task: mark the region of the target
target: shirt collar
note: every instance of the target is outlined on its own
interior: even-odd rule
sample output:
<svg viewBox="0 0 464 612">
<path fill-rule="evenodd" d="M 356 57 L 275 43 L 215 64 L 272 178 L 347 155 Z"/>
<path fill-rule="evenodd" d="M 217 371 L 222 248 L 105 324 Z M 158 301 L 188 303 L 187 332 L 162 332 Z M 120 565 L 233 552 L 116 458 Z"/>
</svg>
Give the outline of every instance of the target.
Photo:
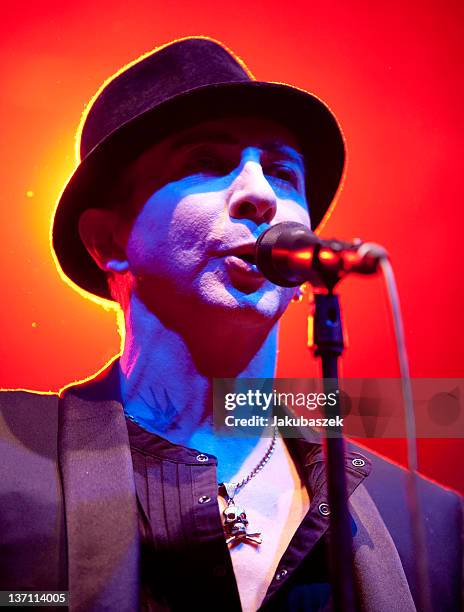
<svg viewBox="0 0 464 612">
<path fill-rule="evenodd" d="M 286 438 L 287 445 L 298 469 L 312 497 L 321 487 L 326 487 L 324 459 L 323 436 L 313 428 L 306 428 L 305 437 L 291 438 Z M 188 464 L 197 464 L 197 450 L 174 444 L 163 438 L 147 431 L 140 426 L 126 419 L 130 436 L 131 446 L 135 439 L 138 446 L 142 446 L 145 451 L 150 451 L 160 457 Z M 78 394 L 81 390 L 88 399 L 100 400 L 104 399 L 117 401 L 122 404 L 120 392 L 119 369 L 119 359 L 116 359 L 105 369 L 90 380 L 73 388 L 74 392 Z M 348 442 L 346 446 L 345 459 L 345 468 L 347 476 L 348 494 L 350 495 L 369 474 L 371 470 L 371 461 L 359 451 L 354 443 Z M 208 455 L 211 461 L 209 465 L 217 463 L 215 457 Z"/>
</svg>

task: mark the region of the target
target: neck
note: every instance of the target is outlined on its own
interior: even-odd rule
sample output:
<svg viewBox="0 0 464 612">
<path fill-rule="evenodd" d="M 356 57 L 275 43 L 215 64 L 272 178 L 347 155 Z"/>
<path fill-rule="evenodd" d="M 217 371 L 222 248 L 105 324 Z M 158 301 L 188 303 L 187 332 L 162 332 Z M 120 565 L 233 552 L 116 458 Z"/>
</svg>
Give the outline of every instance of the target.
<svg viewBox="0 0 464 612">
<path fill-rule="evenodd" d="M 217 456 L 223 479 L 236 470 L 255 447 L 258 452 L 269 444 L 269 438 L 260 439 L 260 431 L 255 438 L 216 437 L 213 426 L 213 378 L 274 378 L 276 362 L 277 324 L 273 324 L 268 330 L 251 329 L 249 334 L 243 332 L 243 322 L 237 321 L 224 325 L 224 317 L 207 316 L 205 322 L 198 318 L 190 320 L 190 326 L 181 330 L 168 327 L 141 302 L 134 298 L 125 313 L 126 331 L 124 350 L 120 358 L 121 381 L 121 392 L 125 410 L 129 414 L 146 429 L 176 443 L 191 447 Z"/>
</svg>

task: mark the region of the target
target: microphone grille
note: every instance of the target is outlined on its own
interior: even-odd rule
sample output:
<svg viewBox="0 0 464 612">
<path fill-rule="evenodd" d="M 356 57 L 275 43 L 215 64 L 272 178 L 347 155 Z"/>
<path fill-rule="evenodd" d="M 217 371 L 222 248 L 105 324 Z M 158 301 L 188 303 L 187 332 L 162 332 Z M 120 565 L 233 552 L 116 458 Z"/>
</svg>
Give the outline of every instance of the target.
<svg viewBox="0 0 464 612">
<path fill-rule="evenodd" d="M 288 267 L 288 253 L 299 247 L 317 243 L 318 239 L 307 227 L 300 223 L 294 222 L 282 222 L 271 227 L 263 232 L 259 237 L 256 243 L 255 252 L 256 265 L 263 275 L 276 285 L 287 287 L 294 287 L 299 285 L 306 280 L 306 279 Z"/>
</svg>

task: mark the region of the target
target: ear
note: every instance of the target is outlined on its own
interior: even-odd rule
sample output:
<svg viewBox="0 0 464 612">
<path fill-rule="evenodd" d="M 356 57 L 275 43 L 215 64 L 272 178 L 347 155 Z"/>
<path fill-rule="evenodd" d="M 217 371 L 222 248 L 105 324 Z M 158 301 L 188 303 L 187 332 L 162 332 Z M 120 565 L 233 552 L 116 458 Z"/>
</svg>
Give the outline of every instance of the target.
<svg viewBox="0 0 464 612">
<path fill-rule="evenodd" d="M 98 266 L 105 272 L 110 271 L 122 273 L 126 272 L 129 268 L 129 264 L 127 260 L 125 252 L 122 228 L 123 224 L 121 217 L 114 210 L 98 209 L 91 208 L 84 211 L 81 215 L 79 221 L 79 233 L 82 241 L 90 254 Z"/>
</svg>

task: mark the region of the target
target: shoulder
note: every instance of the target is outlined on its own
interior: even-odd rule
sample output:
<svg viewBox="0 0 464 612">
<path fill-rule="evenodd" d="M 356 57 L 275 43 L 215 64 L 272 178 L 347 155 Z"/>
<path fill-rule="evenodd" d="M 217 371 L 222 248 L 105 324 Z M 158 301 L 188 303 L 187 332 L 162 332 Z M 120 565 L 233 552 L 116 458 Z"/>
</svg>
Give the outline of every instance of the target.
<svg viewBox="0 0 464 612">
<path fill-rule="evenodd" d="M 65 552 L 63 500 L 58 459 L 58 396 L 54 394 L 45 394 L 22 391 L 0 391 L 0 532 L 2 536 L 0 546 L 0 588 L 17 590 L 30 589 L 55 589 L 66 588 L 66 566 L 63 562 Z"/>
<path fill-rule="evenodd" d="M 13 441 L 14 439 L 28 447 L 34 448 L 38 446 L 44 448 L 56 441 L 58 426 L 58 395 L 53 393 L 41 393 L 23 390 L 15 390 L 13 391 L 0 391 L 0 439 Z"/>
<path fill-rule="evenodd" d="M 58 394 L 54 393 L 42 393 L 20 389 L 18 390 L 4 390 L 0 391 L 0 428 L 3 429 L 9 425 L 14 426 L 17 424 L 21 425 L 23 429 L 29 430 L 37 426 L 38 422 L 47 422 L 48 428 L 58 421 Z"/>
<path fill-rule="evenodd" d="M 407 504 L 407 484 L 409 473 L 407 469 L 391 460 L 357 444 L 350 443 L 350 447 L 367 457 L 371 463 L 371 474 L 365 481 L 365 485 L 374 501 L 387 513 L 389 508 L 395 511 Z M 462 498 L 456 491 L 439 484 L 431 479 L 419 474 L 417 480 L 419 494 L 426 504 L 428 511 L 434 515 L 438 513 L 455 514 L 461 517 Z"/>
<path fill-rule="evenodd" d="M 33 409 L 33 407 L 39 405 L 43 407 L 47 405 L 51 405 L 57 402 L 59 395 L 53 392 L 41 392 L 23 389 L 0 389 L 0 410 L 7 410 L 12 407 L 16 409 L 26 408 Z"/>
<path fill-rule="evenodd" d="M 416 480 L 421 514 L 423 518 L 424 532 L 432 590 L 432 598 L 438 609 L 456 610 L 456 602 L 460 601 L 463 551 L 463 529 L 464 525 L 462 497 L 456 492 L 439 484 L 419 474 Z M 362 446 L 350 443 L 350 447 L 365 456 L 371 463 L 371 471 L 364 484 L 380 513 L 397 549 L 410 584 L 415 591 L 415 551 L 411 531 L 412 526 L 408 496 L 408 486 L 409 472 L 403 467 Z M 450 607 L 440 608 L 442 602 L 448 602 Z"/>
</svg>

